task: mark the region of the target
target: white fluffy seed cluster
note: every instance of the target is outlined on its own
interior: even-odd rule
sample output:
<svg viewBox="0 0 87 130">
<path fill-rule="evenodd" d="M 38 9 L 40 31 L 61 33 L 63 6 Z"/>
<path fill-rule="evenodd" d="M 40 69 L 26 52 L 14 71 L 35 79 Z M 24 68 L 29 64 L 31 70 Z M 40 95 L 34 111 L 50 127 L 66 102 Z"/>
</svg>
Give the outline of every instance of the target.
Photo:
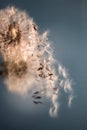
<svg viewBox="0 0 87 130">
<path fill-rule="evenodd" d="M 71 82 L 68 77 L 69 77 L 65 69 L 60 65 L 58 65 L 58 69 L 56 71 L 55 66 L 55 59 L 53 55 L 53 51 L 50 45 L 50 43 L 47 37 L 48 32 L 44 32 L 43 34 L 40 34 L 38 30 L 38 26 L 34 23 L 33 19 L 25 12 L 18 9 L 14 7 L 8 7 L 5 9 L 0 10 L 0 51 L 2 59 L 2 61 L 1 65 L 3 64 L 1 73 L 0 74 L 3 75 L 5 83 L 9 91 L 14 92 L 15 92 L 22 95 L 27 94 L 28 94 L 30 90 L 35 91 L 39 90 L 36 93 L 40 92 L 41 94 L 46 96 L 49 100 L 51 100 L 53 105 L 50 108 L 49 112 L 51 116 L 56 116 L 58 111 L 59 106 L 58 99 L 60 91 L 63 88 L 69 95 L 69 106 L 71 103 L 71 101 L 73 97 L 73 91 L 71 86 Z M 37 101 L 34 103 L 38 103 Z"/>
</svg>

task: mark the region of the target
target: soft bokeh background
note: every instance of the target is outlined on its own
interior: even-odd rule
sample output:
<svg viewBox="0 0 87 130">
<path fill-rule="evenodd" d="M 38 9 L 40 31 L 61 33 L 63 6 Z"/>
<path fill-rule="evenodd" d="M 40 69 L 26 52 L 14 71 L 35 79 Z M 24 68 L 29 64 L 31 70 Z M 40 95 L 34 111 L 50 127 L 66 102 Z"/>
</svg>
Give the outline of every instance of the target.
<svg viewBox="0 0 87 130">
<path fill-rule="evenodd" d="M 67 100 L 65 95 L 61 94 L 61 104 L 58 118 L 50 118 L 49 114 L 48 113 L 49 103 L 45 105 L 39 106 L 35 106 L 32 102 L 29 97 L 23 98 L 17 95 L 8 92 L 1 78 L 0 83 L 0 130 L 37 130 L 35 129 L 42 130 L 75 130 L 86 130 L 87 128 L 87 1 L 85 0 L 0 0 L 0 9 L 1 9 L 9 5 L 14 5 L 19 8 L 27 11 L 37 24 L 39 26 L 39 30 L 42 32 L 46 30 L 46 29 L 50 29 L 50 34 L 49 38 L 52 42 L 53 40 L 53 45 L 55 49 L 56 57 L 66 68 L 68 68 L 70 75 L 74 81 L 74 87 L 75 95 L 76 95 L 71 108 L 69 109 L 67 106 Z"/>
</svg>

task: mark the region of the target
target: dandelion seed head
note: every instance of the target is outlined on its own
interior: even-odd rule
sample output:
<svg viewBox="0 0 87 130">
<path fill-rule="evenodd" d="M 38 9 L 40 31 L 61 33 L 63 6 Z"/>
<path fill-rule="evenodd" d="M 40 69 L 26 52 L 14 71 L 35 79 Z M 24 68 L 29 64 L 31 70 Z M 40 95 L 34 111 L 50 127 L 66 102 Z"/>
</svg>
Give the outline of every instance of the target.
<svg viewBox="0 0 87 130">
<path fill-rule="evenodd" d="M 55 64 L 56 64 L 56 60 L 54 56 L 54 52 L 48 39 L 48 33 L 47 31 L 42 34 L 39 33 L 38 28 L 38 27 L 30 16 L 24 11 L 18 9 L 14 7 L 7 7 L 7 8 L 0 10 L 0 52 L 3 60 L 0 66 L 2 66 L 1 76 L 4 78 L 4 81 L 9 91 L 23 95 L 28 94 L 29 91 L 32 90 L 41 92 L 41 94 L 46 96 L 52 103 L 52 105 L 50 108 L 49 112 L 52 117 L 57 115 L 58 110 L 59 108 L 59 104 L 58 100 L 59 94 L 62 87 L 65 91 L 65 92 L 69 94 L 69 104 L 71 104 L 72 97 L 72 87 L 68 74 L 65 69 L 61 66 L 63 65 L 58 64 L 58 69 L 56 69 Z"/>
</svg>

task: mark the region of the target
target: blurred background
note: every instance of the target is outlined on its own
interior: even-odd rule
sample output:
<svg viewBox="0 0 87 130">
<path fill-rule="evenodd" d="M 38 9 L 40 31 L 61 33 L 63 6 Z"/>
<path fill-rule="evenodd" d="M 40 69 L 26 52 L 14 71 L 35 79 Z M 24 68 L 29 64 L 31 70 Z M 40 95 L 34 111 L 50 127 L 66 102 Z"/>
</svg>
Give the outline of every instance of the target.
<svg viewBox="0 0 87 130">
<path fill-rule="evenodd" d="M 9 92 L 6 88 L 2 79 L 0 79 L 0 130 L 54 130 L 75 130 L 80 129 L 78 130 L 83 130 L 87 129 L 87 100 L 86 102 L 87 96 L 87 43 L 87 1 L 85 0 L 0 0 L 0 9 L 2 9 L 9 5 L 10 6 L 12 5 L 26 11 L 30 16 L 34 18 L 34 20 L 39 27 L 39 32 L 43 32 L 46 30 L 50 30 L 49 40 L 53 42 L 53 46 L 55 51 L 56 59 L 62 63 L 68 70 L 71 78 L 73 79 L 74 83 L 75 99 L 73 100 L 72 107 L 68 108 L 67 104 L 67 100 L 65 95 L 61 94 L 61 104 L 58 117 L 56 118 L 51 118 L 48 113 L 49 107 L 49 103 L 44 106 L 44 105 L 39 106 L 35 106 L 32 102 L 29 97 L 23 98 L 19 96 Z"/>
</svg>

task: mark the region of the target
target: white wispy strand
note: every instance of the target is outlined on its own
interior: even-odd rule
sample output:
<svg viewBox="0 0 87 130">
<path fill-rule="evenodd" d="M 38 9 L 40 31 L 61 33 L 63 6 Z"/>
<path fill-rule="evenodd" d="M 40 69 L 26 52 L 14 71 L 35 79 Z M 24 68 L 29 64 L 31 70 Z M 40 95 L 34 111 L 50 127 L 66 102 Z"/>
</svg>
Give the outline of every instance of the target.
<svg viewBox="0 0 87 130">
<path fill-rule="evenodd" d="M 70 107 L 73 99 L 74 97 L 74 92 L 72 86 L 72 81 L 69 76 L 68 71 L 64 68 L 66 67 L 63 67 L 60 63 L 58 69 L 58 70 L 60 78 L 59 85 L 61 89 L 61 86 L 64 90 L 66 94 L 67 92 L 68 96 L 68 106 Z"/>
</svg>

